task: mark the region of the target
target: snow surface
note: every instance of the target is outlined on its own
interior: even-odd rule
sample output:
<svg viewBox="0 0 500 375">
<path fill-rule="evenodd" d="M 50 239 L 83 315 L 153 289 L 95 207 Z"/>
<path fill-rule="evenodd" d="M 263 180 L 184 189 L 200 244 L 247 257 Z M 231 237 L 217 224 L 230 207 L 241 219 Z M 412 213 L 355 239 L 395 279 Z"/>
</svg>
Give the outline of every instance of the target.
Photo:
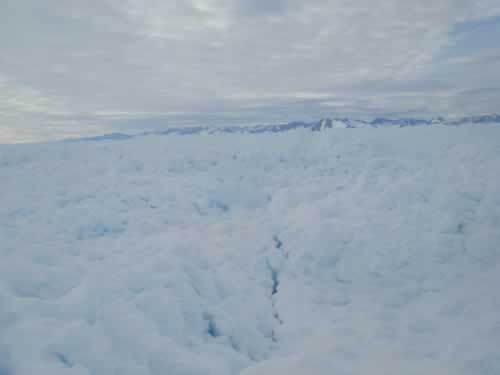
<svg viewBox="0 0 500 375">
<path fill-rule="evenodd" d="M 316 132 L 301 128 L 286 133 L 147 136 L 113 141 L 0 146 L 0 375 L 79 375 L 312 374 L 339 375 L 454 374 L 499 375 L 500 363 L 500 126 L 334 129 Z"/>
</svg>

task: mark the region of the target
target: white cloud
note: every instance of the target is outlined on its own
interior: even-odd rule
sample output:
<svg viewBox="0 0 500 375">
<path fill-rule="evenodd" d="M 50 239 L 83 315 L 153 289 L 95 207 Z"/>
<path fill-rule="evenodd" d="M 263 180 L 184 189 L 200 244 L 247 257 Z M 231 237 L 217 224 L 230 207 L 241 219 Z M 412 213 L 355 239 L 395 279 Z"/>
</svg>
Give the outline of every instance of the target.
<svg viewBox="0 0 500 375">
<path fill-rule="evenodd" d="M 353 104 L 352 112 L 375 108 L 392 112 L 420 109 L 424 112 L 451 108 L 457 100 L 450 96 L 457 91 L 456 79 L 464 84 L 460 91 L 500 85 L 500 79 L 492 75 L 494 69 L 490 62 L 483 73 L 472 72 L 470 65 L 447 61 L 437 61 L 442 51 L 453 47 L 449 37 L 456 24 L 500 15 L 499 0 L 470 1 L 466 0 L 423 0 L 419 1 L 383 0 L 376 2 L 365 0 L 298 1 L 202 0 L 182 1 L 137 0 L 69 1 L 63 3 L 49 0 L 43 4 L 33 1 L 9 2 L 0 15 L 0 41 L 3 47 L 0 74 L 8 79 L 9 89 L 2 96 L 15 95 L 0 105 L 0 111 L 37 112 L 48 115 L 58 112 L 98 115 L 103 112 L 142 113 L 186 112 L 215 113 L 229 110 L 237 113 L 239 108 L 262 105 L 264 120 L 272 110 L 269 102 L 276 101 L 283 112 L 283 101 L 290 101 L 290 113 L 297 100 L 316 101 L 316 107 L 312 106 L 310 116 L 333 96 L 340 102 Z M 438 80 L 442 70 L 442 88 L 418 87 L 418 81 Z M 408 91 L 415 100 L 399 99 Z M 435 105 L 436 95 L 443 104 Z M 445 72 L 450 65 L 453 74 Z M 247 120 L 243 111 L 241 121 Z"/>
</svg>

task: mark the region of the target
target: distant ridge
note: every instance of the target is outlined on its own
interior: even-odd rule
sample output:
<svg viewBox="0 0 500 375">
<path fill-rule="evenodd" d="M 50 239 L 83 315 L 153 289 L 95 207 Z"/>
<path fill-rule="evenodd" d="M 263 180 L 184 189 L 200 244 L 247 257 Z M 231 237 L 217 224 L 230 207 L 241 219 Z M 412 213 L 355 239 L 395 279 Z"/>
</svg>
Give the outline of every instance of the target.
<svg viewBox="0 0 500 375">
<path fill-rule="evenodd" d="M 65 140 L 69 142 L 100 141 L 111 140 L 125 140 L 139 136 L 154 135 L 179 135 L 232 133 L 245 134 L 276 133 L 299 129 L 309 129 L 312 131 L 320 131 L 333 128 L 400 127 L 428 126 L 432 125 L 457 126 L 468 124 L 500 124 L 500 115 L 496 114 L 487 114 L 489 115 L 469 116 L 451 120 L 443 117 L 437 117 L 429 119 L 411 118 L 394 118 L 378 117 L 371 120 L 363 120 L 344 117 L 326 118 L 316 121 L 309 122 L 297 121 L 281 124 L 256 125 L 252 126 L 228 126 L 218 127 L 214 126 L 176 127 L 165 129 L 167 130 L 145 132 L 133 135 L 122 133 L 112 133 L 99 136 Z"/>
</svg>

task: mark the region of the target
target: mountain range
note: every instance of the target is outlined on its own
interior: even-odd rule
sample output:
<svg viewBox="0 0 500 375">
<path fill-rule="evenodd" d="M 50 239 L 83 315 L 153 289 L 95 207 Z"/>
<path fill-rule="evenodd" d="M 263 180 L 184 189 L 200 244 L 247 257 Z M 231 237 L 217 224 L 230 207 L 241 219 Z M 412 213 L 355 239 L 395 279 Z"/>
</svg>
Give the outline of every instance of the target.
<svg viewBox="0 0 500 375">
<path fill-rule="evenodd" d="M 126 140 L 137 136 L 154 135 L 180 135 L 203 134 L 236 133 L 258 134 L 259 133 L 277 133 L 297 129 L 309 129 L 312 131 L 319 131 L 334 128 L 399 127 L 430 126 L 430 125 L 459 126 L 469 124 L 479 125 L 482 124 L 500 124 L 500 115 L 496 114 L 489 114 L 487 115 L 469 116 L 456 119 L 447 119 L 441 116 L 426 119 L 424 118 L 395 118 L 379 117 L 369 120 L 358 119 L 346 117 L 341 117 L 325 118 L 314 121 L 295 121 L 287 123 L 245 126 L 241 125 L 233 126 L 202 126 L 180 127 L 170 127 L 164 130 L 156 131 L 149 131 L 133 135 L 118 132 L 97 136 L 69 140 L 73 141 Z"/>
</svg>

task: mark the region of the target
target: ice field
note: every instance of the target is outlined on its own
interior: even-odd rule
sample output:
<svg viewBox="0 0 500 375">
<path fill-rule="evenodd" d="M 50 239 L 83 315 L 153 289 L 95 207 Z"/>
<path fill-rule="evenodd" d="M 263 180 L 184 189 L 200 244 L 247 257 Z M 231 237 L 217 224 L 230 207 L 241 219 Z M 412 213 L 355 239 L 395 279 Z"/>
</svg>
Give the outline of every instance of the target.
<svg viewBox="0 0 500 375">
<path fill-rule="evenodd" d="M 22 145 L 0 145 L 0 375 L 397 375 L 500 375 L 500 126 L 483 124 L 457 127 L 433 126 L 394 128 L 327 129 L 323 131 L 296 129 L 278 133 L 238 134 L 145 135 L 141 137 Z"/>
</svg>

